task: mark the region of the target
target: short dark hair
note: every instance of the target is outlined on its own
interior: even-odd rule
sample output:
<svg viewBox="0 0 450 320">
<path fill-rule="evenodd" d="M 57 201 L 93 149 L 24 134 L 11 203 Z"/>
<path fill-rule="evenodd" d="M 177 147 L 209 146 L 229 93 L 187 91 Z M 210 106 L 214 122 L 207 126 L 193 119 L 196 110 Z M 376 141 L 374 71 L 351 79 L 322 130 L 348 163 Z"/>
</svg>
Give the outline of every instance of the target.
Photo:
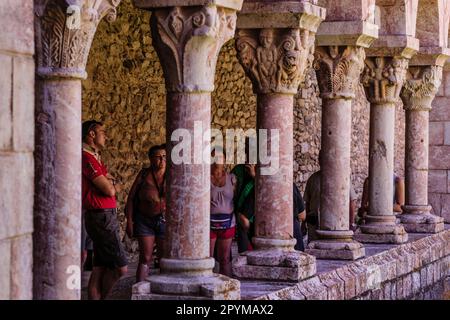
<svg viewBox="0 0 450 320">
<path fill-rule="evenodd" d="M 148 157 L 150 158 L 155 155 L 158 150 L 166 150 L 166 144 L 163 144 L 159 145 L 155 145 L 150 148 L 148 152 Z"/>
<path fill-rule="evenodd" d="M 95 120 L 89 120 L 82 123 L 82 140 L 85 141 L 85 140 L 88 135 L 90 131 L 94 130 L 96 126 L 100 126 L 104 125 L 100 122 Z"/>
</svg>

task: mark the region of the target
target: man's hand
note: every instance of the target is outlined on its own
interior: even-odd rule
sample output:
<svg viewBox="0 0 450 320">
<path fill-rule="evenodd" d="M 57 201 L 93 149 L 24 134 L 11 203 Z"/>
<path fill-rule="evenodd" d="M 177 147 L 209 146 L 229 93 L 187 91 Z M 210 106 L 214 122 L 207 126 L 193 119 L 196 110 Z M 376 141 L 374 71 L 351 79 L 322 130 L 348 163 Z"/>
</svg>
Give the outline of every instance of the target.
<svg viewBox="0 0 450 320">
<path fill-rule="evenodd" d="M 306 219 L 306 211 L 302 211 L 302 212 L 298 214 L 298 220 L 304 222 Z"/>
<path fill-rule="evenodd" d="M 248 232 L 248 231 L 250 227 L 250 221 L 244 216 L 246 215 L 240 214 L 239 215 L 239 221 L 241 225 L 244 230 L 244 231 Z"/>
</svg>

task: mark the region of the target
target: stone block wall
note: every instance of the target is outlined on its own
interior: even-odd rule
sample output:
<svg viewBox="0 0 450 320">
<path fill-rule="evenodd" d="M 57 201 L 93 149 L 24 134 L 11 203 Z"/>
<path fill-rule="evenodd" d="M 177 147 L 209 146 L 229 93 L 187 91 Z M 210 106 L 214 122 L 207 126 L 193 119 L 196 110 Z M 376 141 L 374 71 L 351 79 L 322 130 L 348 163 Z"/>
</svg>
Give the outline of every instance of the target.
<svg viewBox="0 0 450 320">
<path fill-rule="evenodd" d="M 118 195 L 120 216 L 123 222 L 123 206 L 132 183 L 135 177 L 142 166 L 148 166 L 147 151 L 150 146 L 165 142 L 165 84 L 161 66 L 153 46 L 149 24 L 150 13 L 134 8 L 129 0 L 123 0 L 119 6 L 117 20 L 111 24 L 102 21 L 97 30 L 90 53 L 87 66 L 88 78 L 83 84 L 83 120 L 94 118 L 104 122 L 108 128 L 109 141 L 103 157 L 110 170 L 125 185 L 124 192 Z M 212 127 L 217 129 L 256 128 L 256 98 L 252 91 L 252 84 L 246 76 L 236 57 L 233 39 L 222 48 L 217 64 L 215 82 L 215 90 L 212 96 Z M 307 180 L 311 174 L 319 169 L 318 158 L 320 147 L 321 123 L 321 102 L 314 69 L 308 68 L 306 79 L 295 99 L 294 112 L 294 180 L 303 192 Z M 362 86 L 359 86 L 353 109 L 352 156 L 351 160 L 352 174 L 352 181 L 357 194 L 361 197 L 363 182 L 368 173 L 369 117 L 370 111 Z M 398 107 L 395 169 L 398 174 L 403 175 L 404 132 L 403 112 L 401 105 Z"/>
<path fill-rule="evenodd" d="M 0 78 L 0 187 L 2 191 L 0 197 L 0 299 L 32 299 L 32 243 L 33 221 L 34 167 L 33 153 L 34 147 L 34 51 L 33 0 L 1 0 L 0 5 L 0 64 L 1 71 Z"/>
<path fill-rule="evenodd" d="M 450 66 L 447 66 L 444 71 L 441 87 L 433 103 L 433 108 L 430 113 L 429 150 L 429 203 L 432 205 L 434 214 L 444 217 L 446 223 L 450 223 Z"/>
<path fill-rule="evenodd" d="M 347 300 L 351 299 L 364 300 L 392 300 L 415 299 L 427 299 L 434 287 L 446 279 L 450 274 L 450 230 L 405 244 L 344 266 L 329 272 L 325 272 L 303 281 L 296 285 L 259 297 L 260 300 Z"/>
</svg>

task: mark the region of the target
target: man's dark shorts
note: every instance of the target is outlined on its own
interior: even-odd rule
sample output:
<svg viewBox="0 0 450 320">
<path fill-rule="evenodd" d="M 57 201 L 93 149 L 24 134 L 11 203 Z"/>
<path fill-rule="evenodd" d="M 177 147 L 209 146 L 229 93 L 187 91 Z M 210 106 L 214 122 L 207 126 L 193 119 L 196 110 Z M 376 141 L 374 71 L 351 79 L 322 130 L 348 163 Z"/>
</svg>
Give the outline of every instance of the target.
<svg viewBox="0 0 450 320">
<path fill-rule="evenodd" d="M 140 214 L 136 214 L 134 218 L 133 225 L 133 233 L 135 237 L 154 236 L 160 238 L 164 238 L 165 228 L 165 221 L 162 215 L 151 217 L 144 216 Z"/>
<path fill-rule="evenodd" d="M 120 268 L 126 266 L 128 262 L 126 253 L 120 239 L 116 209 L 99 209 L 95 210 L 87 210 L 85 214 L 85 222 L 86 230 L 93 242 L 94 252 L 94 260 L 93 265 L 96 267 L 106 267 L 110 269 Z"/>
</svg>

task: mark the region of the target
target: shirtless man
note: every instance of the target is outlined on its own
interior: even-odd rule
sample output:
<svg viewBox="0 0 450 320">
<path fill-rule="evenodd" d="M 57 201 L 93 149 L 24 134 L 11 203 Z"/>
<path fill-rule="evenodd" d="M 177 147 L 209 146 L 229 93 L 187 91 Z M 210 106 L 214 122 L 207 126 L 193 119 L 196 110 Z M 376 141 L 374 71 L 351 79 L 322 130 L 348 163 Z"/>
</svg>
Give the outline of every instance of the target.
<svg viewBox="0 0 450 320">
<path fill-rule="evenodd" d="M 163 250 L 162 242 L 164 237 L 165 225 L 164 215 L 166 208 L 165 196 L 166 192 L 165 176 L 166 166 L 166 154 L 165 145 L 158 145 L 150 148 L 148 155 L 151 164 L 149 168 L 144 168 L 137 176 L 132 186 L 128 197 L 126 206 L 127 226 L 126 230 L 129 237 L 137 237 L 139 246 L 139 263 L 136 275 L 136 282 L 144 281 L 148 275 L 149 270 L 149 266 L 152 260 L 152 256 L 155 240 L 157 248 L 158 258 L 162 258 Z"/>
</svg>

